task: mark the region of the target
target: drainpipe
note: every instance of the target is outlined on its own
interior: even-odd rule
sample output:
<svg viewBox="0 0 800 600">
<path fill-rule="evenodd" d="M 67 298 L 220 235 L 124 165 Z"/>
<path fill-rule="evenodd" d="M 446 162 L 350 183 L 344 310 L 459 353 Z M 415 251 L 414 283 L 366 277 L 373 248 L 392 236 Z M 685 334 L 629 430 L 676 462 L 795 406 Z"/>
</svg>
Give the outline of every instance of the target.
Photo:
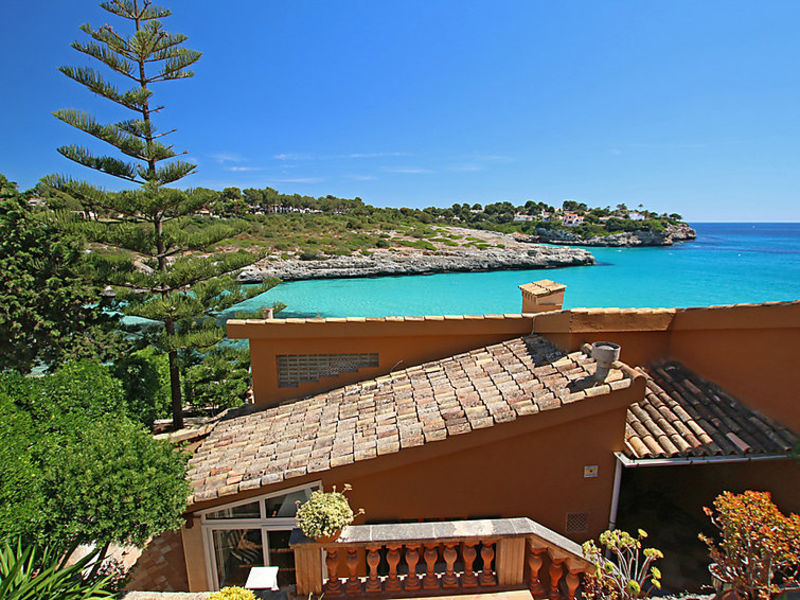
<svg viewBox="0 0 800 600">
<path fill-rule="evenodd" d="M 615 463 L 614 481 L 612 495 L 609 519 L 608 530 L 612 531 L 616 529 L 616 525 L 618 509 L 623 465 L 620 459 L 620 453 L 615 453 L 616 458 Z"/>
</svg>

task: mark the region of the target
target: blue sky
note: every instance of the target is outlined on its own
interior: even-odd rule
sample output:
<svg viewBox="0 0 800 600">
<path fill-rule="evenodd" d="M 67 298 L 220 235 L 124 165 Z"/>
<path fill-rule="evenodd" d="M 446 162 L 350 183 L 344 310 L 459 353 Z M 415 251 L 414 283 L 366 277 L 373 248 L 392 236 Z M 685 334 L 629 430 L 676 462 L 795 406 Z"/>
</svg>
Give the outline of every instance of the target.
<svg viewBox="0 0 800 600">
<path fill-rule="evenodd" d="M 800 3 L 715 1 L 548 2 L 441 0 L 365 1 L 243 0 L 226 3 L 182 0 L 165 3 L 175 14 L 164 21 L 167 29 L 188 34 L 190 47 L 204 52 L 193 79 L 162 84 L 155 97 L 168 108 L 159 117 L 162 128 L 178 128 L 171 141 L 199 165 L 198 173 L 180 182 L 185 186 L 273 187 L 289 193 L 359 197 L 376 206 L 447 206 L 455 202 L 540 201 L 556 204 L 571 198 L 593 205 L 640 204 L 659 211 L 680 212 L 691 221 L 800 221 L 800 36 Z M 67 45 L 83 35 L 77 26 L 115 21 L 91 1 L 52 2 L 7 0 L 0 28 L 3 92 L 0 96 L 0 171 L 26 189 L 47 173 L 65 173 L 117 189 L 116 181 L 70 163 L 54 151 L 62 143 L 91 143 L 83 134 L 57 121 L 50 113 L 61 107 L 83 107 L 110 121 L 125 116 L 116 106 L 93 96 L 55 70 L 58 65 L 90 62 Z"/>
</svg>

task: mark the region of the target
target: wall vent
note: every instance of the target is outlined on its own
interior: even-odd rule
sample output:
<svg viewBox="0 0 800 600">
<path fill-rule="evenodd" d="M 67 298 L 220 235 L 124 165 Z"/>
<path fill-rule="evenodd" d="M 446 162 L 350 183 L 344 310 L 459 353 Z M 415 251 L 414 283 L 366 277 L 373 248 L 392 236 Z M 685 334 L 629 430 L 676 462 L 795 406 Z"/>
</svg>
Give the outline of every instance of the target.
<svg viewBox="0 0 800 600">
<path fill-rule="evenodd" d="M 567 513 L 566 518 L 566 527 L 565 529 L 567 533 L 583 533 L 588 532 L 589 526 L 589 517 L 588 513 Z"/>
<path fill-rule="evenodd" d="M 378 353 L 362 353 L 358 354 L 319 354 L 277 355 L 278 377 L 278 387 L 295 387 L 301 383 L 314 382 L 323 377 L 335 377 L 343 373 L 352 373 L 357 371 L 361 368 L 378 366 Z"/>
</svg>

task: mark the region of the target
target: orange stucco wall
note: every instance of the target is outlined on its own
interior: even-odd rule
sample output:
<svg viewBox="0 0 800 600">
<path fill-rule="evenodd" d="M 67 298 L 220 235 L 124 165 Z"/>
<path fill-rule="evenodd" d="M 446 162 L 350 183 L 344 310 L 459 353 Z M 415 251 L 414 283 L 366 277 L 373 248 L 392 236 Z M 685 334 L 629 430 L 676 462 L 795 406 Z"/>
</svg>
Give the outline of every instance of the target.
<svg viewBox="0 0 800 600">
<path fill-rule="evenodd" d="M 238 322 L 228 321 L 228 334 L 231 338 L 250 338 L 250 345 L 254 398 L 256 404 L 268 406 L 287 399 L 323 392 L 355 382 L 387 374 L 393 370 L 402 369 L 531 333 L 532 317 L 520 315 L 484 315 L 473 317 L 429 317 L 386 319 L 323 319 L 315 320 L 295 319 Z M 352 373 L 344 373 L 291 387 L 277 387 L 277 356 L 281 354 L 311 354 L 378 353 L 379 363 L 376 368 L 362 368 Z"/>
<path fill-rule="evenodd" d="M 430 519 L 441 520 L 490 517 L 510 517 L 527 516 L 560 533 L 579 541 L 598 535 L 608 524 L 615 460 L 609 448 L 619 446 L 624 422 L 625 409 L 618 410 L 500 440 L 441 456 L 434 456 L 416 463 L 349 478 L 353 488 L 351 495 L 353 504 L 366 510 L 366 519 L 377 522 Z M 589 532 L 572 534 L 565 531 L 566 513 L 589 513 Z M 598 478 L 583 478 L 583 468 L 588 465 L 598 465 Z M 344 483 L 332 476 L 329 483 Z"/>
<path fill-rule="evenodd" d="M 796 431 L 800 431 L 800 378 L 796 377 L 796 352 L 800 345 L 800 303 L 770 303 L 772 304 L 684 309 L 587 309 L 543 314 L 535 317 L 534 331 L 543 334 L 564 349 L 577 350 L 582 344 L 603 340 L 617 342 L 622 346 L 620 359 L 632 365 L 643 365 L 668 358 L 678 360 L 700 375 L 718 384 L 752 408 L 771 416 Z"/>
<path fill-rule="evenodd" d="M 686 310 L 676 315 L 670 337 L 670 355 L 694 371 L 715 382 L 753 408 L 765 413 L 800 433 L 800 383 L 798 363 L 798 350 L 800 346 L 800 303 L 754 307 L 746 306 L 726 309 Z"/>
</svg>

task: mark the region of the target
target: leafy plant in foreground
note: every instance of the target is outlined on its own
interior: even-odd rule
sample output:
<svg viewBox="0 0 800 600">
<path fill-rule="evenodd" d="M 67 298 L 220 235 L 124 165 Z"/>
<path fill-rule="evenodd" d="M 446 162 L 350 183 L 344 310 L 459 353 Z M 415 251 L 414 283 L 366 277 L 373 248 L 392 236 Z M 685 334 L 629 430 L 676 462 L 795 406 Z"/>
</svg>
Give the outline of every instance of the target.
<svg viewBox="0 0 800 600">
<path fill-rule="evenodd" d="M 663 557 L 663 552 L 654 548 L 642 548 L 642 540 L 647 537 L 647 533 L 639 528 L 637 538 L 622 530 L 604 531 L 599 538 L 601 546 L 609 551 L 615 560 L 609 560 L 604 557 L 603 549 L 599 547 L 591 540 L 583 544 L 583 556 L 591 561 L 595 568 L 594 573 L 590 573 L 584 584 L 584 597 L 588 600 L 630 600 L 648 597 L 654 589 L 660 589 L 661 572 L 652 562 Z"/>
<path fill-rule="evenodd" d="M 753 600 L 758 599 L 766 600 L 780 591 L 780 585 L 786 586 L 797 583 L 800 572 L 800 516 L 793 514 L 786 516 L 773 503 L 769 492 L 745 491 L 741 495 L 725 491 L 714 499 L 713 509 L 705 507 L 704 512 L 719 531 L 720 539 L 718 543 L 701 533 L 698 537 L 707 545 L 713 564 L 709 567 L 713 576 L 742 596 Z"/>
<path fill-rule="evenodd" d="M 92 581 L 84 578 L 84 570 L 89 569 L 94 561 L 98 559 L 98 552 L 93 552 L 71 565 L 65 565 L 68 555 L 59 555 L 47 547 L 40 549 L 34 546 L 24 546 L 19 542 L 12 544 L 6 541 L 0 547 L 0 600 L 99 600 L 113 597 L 110 591 L 106 590 L 107 578 L 102 578 Z"/>
</svg>

